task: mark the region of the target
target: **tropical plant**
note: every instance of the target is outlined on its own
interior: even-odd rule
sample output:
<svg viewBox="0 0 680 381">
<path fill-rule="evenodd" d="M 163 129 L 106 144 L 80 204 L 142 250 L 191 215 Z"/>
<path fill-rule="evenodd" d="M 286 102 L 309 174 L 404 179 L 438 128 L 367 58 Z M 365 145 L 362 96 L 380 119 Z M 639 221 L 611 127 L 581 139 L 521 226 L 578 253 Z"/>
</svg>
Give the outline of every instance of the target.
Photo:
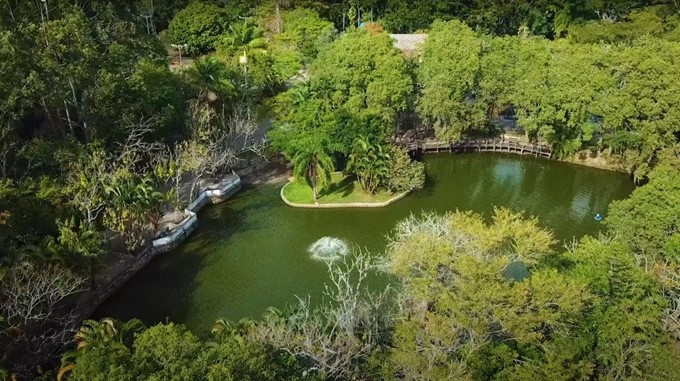
<svg viewBox="0 0 680 381">
<path fill-rule="evenodd" d="M 107 349 L 117 348 L 131 348 L 136 336 L 146 330 L 146 327 L 142 321 L 134 319 L 124 322 L 111 318 L 104 318 L 98 321 L 94 320 L 86 320 L 75 334 L 74 339 L 76 346 L 76 350 L 68 352 L 62 357 L 61 366 L 57 375 L 57 380 L 60 381 L 74 369 L 79 358 L 87 351 L 94 349 L 108 347 Z"/>
<path fill-rule="evenodd" d="M 83 222 L 76 224 L 74 217 L 63 221 L 57 221 L 59 235 L 57 239 L 50 237 L 47 238 L 46 248 L 50 251 L 57 254 L 58 257 L 65 258 L 64 264 L 69 264 L 72 266 L 84 266 L 90 283 L 90 289 L 95 289 L 95 270 L 97 261 L 99 257 L 103 252 L 104 238 L 102 233 L 96 230 L 93 226 Z"/>
<path fill-rule="evenodd" d="M 158 191 L 150 177 L 136 175 L 122 169 L 113 176 L 112 184 L 105 185 L 104 190 L 108 198 L 108 205 L 104 215 L 104 224 L 112 230 L 121 234 L 129 251 L 136 249 L 144 243 L 144 233 L 149 224 L 156 224 L 160 214 L 160 208 L 165 199 L 164 195 Z"/>
<path fill-rule="evenodd" d="M 294 175 L 298 178 L 305 178 L 310 182 L 312 187 L 314 200 L 317 201 L 319 196 L 319 192 L 324 190 L 330 182 L 331 174 L 334 169 L 333 161 L 324 144 L 317 139 L 312 139 L 309 145 L 296 153 L 292 159 L 294 167 Z"/>
<path fill-rule="evenodd" d="M 192 66 L 185 71 L 190 83 L 194 84 L 199 90 L 199 98 L 204 100 L 211 101 L 217 97 L 223 101 L 235 92 L 234 77 L 234 73 L 225 63 L 214 56 L 206 56 L 195 60 Z"/>
<path fill-rule="evenodd" d="M 86 320 L 76 333 L 74 337 L 77 350 L 86 350 L 94 346 L 101 345 L 106 345 L 110 343 L 118 343 L 127 346 L 131 346 L 136 335 L 144 331 L 146 327 L 142 321 L 138 319 L 134 319 L 124 322 L 111 318 L 104 318 L 98 321 L 94 320 Z"/>
<path fill-rule="evenodd" d="M 354 149 L 349 156 L 349 160 L 347 166 L 347 171 L 355 174 L 362 189 L 367 192 L 372 194 L 376 192 L 389 176 L 390 164 L 390 154 L 384 145 L 372 143 L 367 137 L 361 137 L 356 140 Z"/>
<path fill-rule="evenodd" d="M 241 23 L 230 25 L 229 32 L 222 37 L 221 46 L 231 56 L 238 55 L 241 63 L 245 65 L 250 57 L 262 56 L 267 54 L 267 41 L 262 31 L 253 23 L 248 20 Z M 245 58 L 245 62 L 241 61 Z"/>
</svg>

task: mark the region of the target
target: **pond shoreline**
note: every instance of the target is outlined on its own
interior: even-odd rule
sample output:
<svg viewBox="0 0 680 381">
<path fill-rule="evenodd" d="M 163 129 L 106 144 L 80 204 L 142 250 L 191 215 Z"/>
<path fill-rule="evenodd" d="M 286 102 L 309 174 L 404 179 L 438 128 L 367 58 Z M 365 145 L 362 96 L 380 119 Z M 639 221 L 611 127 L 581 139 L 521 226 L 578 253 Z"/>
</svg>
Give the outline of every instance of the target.
<svg viewBox="0 0 680 381">
<path fill-rule="evenodd" d="M 634 184 L 624 175 L 552 160 L 543 160 L 526 157 L 487 153 L 475 155 L 429 155 L 425 157 L 429 179 L 426 187 L 385 208 L 298 209 L 287 206 L 280 197 L 281 182 L 288 173 L 285 165 L 270 164 L 267 169 L 251 177 L 243 192 L 221 206 L 205 208 L 197 231 L 171 255 L 158 256 L 125 285 L 94 314 L 92 318 L 113 317 L 119 319 L 139 318 L 150 324 L 168 319 L 203 332 L 218 318 L 237 320 L 246 317 L 257 318 L 268 307 L 282 308 L 296 302 L 295 295 L 319 297 L 327 280 L 326 267 L 310 256 L 309 245 L 324 237 L 337 238 L 374 254 L 384 250 L 386 237 L 400 220 L 422 213 L 443 213 L 454 210 L 469 210 L 485 216 L 491 215 L 494 207 L 506 207 L 521 210 L 539 219 L 541 226 L 555 232 L 555 240 L 561 242 L 587 235 L 595 235 L 604 227 L 592 219 L 597 212 L 606 217 L 606 209 L 611 200 L 626 198 Z"/>
</svg>

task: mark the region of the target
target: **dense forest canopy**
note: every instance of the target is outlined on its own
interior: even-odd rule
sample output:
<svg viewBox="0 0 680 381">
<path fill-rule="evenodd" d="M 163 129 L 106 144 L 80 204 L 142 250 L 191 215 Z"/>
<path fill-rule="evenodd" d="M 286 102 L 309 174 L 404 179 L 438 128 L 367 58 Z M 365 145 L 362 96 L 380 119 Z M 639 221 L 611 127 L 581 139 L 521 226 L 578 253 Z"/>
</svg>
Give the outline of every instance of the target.
<svg viewBox="0 0 680 381">
<path fill-rule="evenodd" d="M 386 0 L 300 1 L 154 0 L 7 0 L 0 9 L 0 379 L 134 380 L 138 379 L 369 380 L 491 379 L 668 380 L 680 373 L 680 235 L 678 231 L 680 210 L 680 17 L 676 1 L 590 1 Z M 306 303 L 235 323 L 218 319 L 210 337 L 200 337 L 173 323 L 147 327 L 138 320 L 122 322 L 111 319 L 81 322 L 78 297 L 107 287 L 99 282 L 117 260 L 135 258 L 156 233 L 162 215 L 184 210 L 199 191 L 203 180 L 230 172 L 244 161 L 240 154 L 281 155 L 291 162 L 295 176 L 312 182 L 315 194 L 324 190 L 334 170 L 356 177 L 364 193 L 409 191 L 423 186 L 425 170 L 394 142 L 415 125 L 443 140 L 500 135 L 498 117 L 511 115 L 529 141 L 550 144 L 557 159 L 593 158 L 631 173 L 642 185 L 627 199 L 612 203 L 602 236 L 581 238 L 562 249 L 535 218 L 500 208 L 488 219 L 470 212 L 415 216 L 396 224 L 383 254 L 356 253 L 351 260 L 330 264 L 326 302 L 314 307 Z M 425 32 L 429 36 L 417 55 L 397 51 L 387 33 Z M 366 275 L 388 271 L 395 287 L 380 292 L 367 286 Z M 264 141 L 262 125 L 273 125 Z"/>
<path fill-rule="evenodd" d="M 419 73 L 422 95 L 418 104 L 418 111 L 428 124 L 434 126 L 439 137 L 450 139 L 475 130 L 481 132 L 489 128 L 489 120 L 511 108 L 527 135 L 549 142 L 561 157 L 586 149 L 623 154 L 629 170 L 643 176 L 654 161 L 659 148 L 674 146 L 678 141 L 677 101 L 680 97 L 680 88 L 673 79 L 679 76 L 680 43 L 650 36 L 637 38 L 627 43 L 607 44 L 574 43 L 564 39 L 553 41 L 535 36 L 490 37 L 476 33 L 459 21 L 434 23 L 425 45 Z M 460 51 L 470 52 L 461 56 Z"/>
</svg>

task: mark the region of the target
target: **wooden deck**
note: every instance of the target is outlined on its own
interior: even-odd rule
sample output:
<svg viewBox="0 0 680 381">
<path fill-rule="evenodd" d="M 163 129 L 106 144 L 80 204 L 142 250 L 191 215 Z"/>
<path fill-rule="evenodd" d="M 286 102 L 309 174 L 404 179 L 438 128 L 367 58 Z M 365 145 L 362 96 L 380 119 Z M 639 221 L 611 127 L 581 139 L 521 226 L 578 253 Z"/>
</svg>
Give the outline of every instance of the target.
<svg viewBox="0 0 680 381">
<path fill-rule="evenodd" d="M 514 153 L 539 157 L 552 158 L 552 150 L 550 146 L 539 144 L 529 144 L 513 139 L 471 139 L 462 141 L 448 142 L 433 140 L 429 140 L 402 142 L 398 143 L 412 152 L 425 153 L 432 153 L 449 152 L 453 153 L 468 152 L 501 152 Z"/>
</svg>

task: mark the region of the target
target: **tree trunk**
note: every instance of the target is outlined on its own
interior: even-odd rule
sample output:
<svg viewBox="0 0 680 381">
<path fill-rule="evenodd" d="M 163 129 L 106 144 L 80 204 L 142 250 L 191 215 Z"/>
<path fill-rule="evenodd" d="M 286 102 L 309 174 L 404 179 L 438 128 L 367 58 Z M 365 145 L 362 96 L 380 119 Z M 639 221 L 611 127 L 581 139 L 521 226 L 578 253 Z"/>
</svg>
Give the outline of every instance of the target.
<svg viewBox="0 0 680 381">
<path fill-rule="evenodd" d="M 90 289 L 93 290 L 96 288 L 95 273 L 95 271 L 94 260 L 90 259 L 90 263 L 88 265 L 88 272 Z"/>
<path fill-rule="evenodd" d="M 316 203 L 318 203 L 318 198 L 317 185 L 316 176 L 317 176 L 315 168 L 315 163 L 313 159 L 310 165 L 310 167 L 309 174 L 310 172 L 310 179 L 312 183 L 313 195 L 315 204 Z"/>
<path fill-rule="evenodd" d="M 276 11 L 277 33 L 282 33 L 282 19 L 280 11 L 280 1 L 276 1 Z"/>
</svg>

